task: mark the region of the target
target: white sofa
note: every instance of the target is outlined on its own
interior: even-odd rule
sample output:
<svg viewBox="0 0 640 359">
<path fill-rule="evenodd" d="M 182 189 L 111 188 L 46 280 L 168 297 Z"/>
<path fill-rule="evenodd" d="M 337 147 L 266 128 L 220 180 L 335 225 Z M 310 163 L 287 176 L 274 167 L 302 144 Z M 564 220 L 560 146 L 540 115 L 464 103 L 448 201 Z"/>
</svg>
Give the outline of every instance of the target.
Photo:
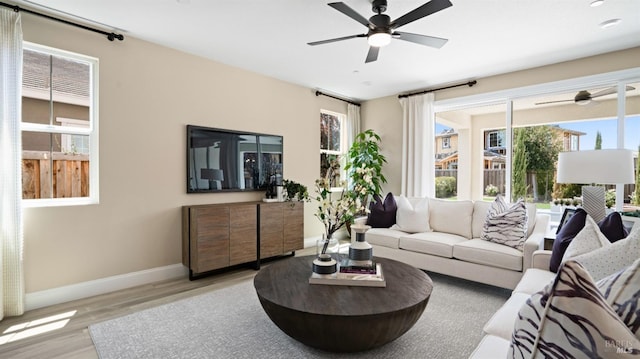
<svg viewBox="0 0 640 359">
<path fill-rule="evenodd" d="M 460 200 L 444 200 L 428 198 L 428 221 L 431 231 L 410 233 L 390 228 L 371 228 L 366 234 L 366 240 L 372 245 L 374 256 L 394 259 L 414 266 L 418 268 L 510 289 L 514 289 L 522 277 L 525 270 L 532 266 L 533 252 L 543 248 L 544 238 L 549 222 L 549 215 L 537 214 L 535 205 L 527 204 L 528 223 L 527 238 L 522 251 L 508 246 L 480 239 L 487 212 L 492 202 Z M 418 198 L 408 198 L 413 205 L 424 199 Z"/>
<path fill-rule="evenodd" d="M 484 326 L 484 337 L 469 358 L 476 359 L 508 358 L 510 354 L 518 357 L 536 352 L 535 357 L 560 357 L 563 352 L 565 357 L 596 357 L 617 358 L 638 357 L 640 353 L 640 331 L 637 327 L 637 308 L 640 301 L 640 231 L 636 221 L 627 237 L 611 243 L 598 228 L 598 223 L 587 217 L 587 223 L 571 242 L 563 257 L 564 264 L 557 274 L 549 270 L 552 250 L 536 250 L 532 257 L 532 267 L 528 268 L 508 299 Z M 511 341 L 515 342 L 511 353 Z"/>
<path fill-rule="evenodd" d="M 507 301 L 492 317 L 485 325 L 483 329 L 485 335 L 472 354 L 469 359 L 486 359 L 507 358 L 515 323 L 520 309 L 531 295 L 541 290 L 555 278 L 556 273 L 549 271 L 549 264 L 551 256 L 551 251 L 547 250 L 538 250 L 533 253 L 532 260 L 532 268 L 527 269 L 522 278 L 514 289 L 511 296 Z"/>
</svg>

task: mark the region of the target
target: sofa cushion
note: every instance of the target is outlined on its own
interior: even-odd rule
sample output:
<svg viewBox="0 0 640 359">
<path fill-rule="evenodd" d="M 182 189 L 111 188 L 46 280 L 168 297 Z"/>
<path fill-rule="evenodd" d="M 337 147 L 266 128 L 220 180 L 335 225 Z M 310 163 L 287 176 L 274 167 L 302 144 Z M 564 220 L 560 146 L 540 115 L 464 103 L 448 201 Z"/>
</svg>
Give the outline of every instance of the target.
<svg viewBox="0 0 640 359">
<path fill-rule="evenodd" d="M 390 191 L 383 200 L 378 194 L 374 195 L 374 200 L 369 207 L 369 212 L 367 220 L 367 224 L 374 228 L 388 228 L 392 226 L 396 223 L 396 218 L 397 206 L 396 201 L 392 193 Z"/>
<path fill-rule="evenodd" d="M 469 241 L 469 240 L 463 237 L 453 234 L 437 232 L 425 232 L 402 236 L 399 240 L 399 248 L 410 251 L 424 253 L 449 258 L 453 258 L 453 249 L 456 244 Z"/>
<path fill-rule="evenodd" d="M 453 249 L 453 257 L 464 261 L 513 270 L 518 271 L 522 271 L 523 265 L 523 253 L 516 249 L 504 245 L 478 239 L 473 239 L 462 242 L 456 244 Z"/>
<path fill-rule="evenodd" d="M 523 249 L 527 231 L 527 210 L 524 201 L 520 200 L 511 205 L 507 204 L 499 194 L 488 210 L 481 237 L 481 239 L 488 241 L 505 245 L 522 251 Z"/>
<path fill-rule="evenodd" d="M 525 203 L 525 205 L 527 212 L 527 237 L 528 237 L 532 234 L 536 224 L 537 220 L 537 207 L 535 203 Z"/>
<path fill-rule="evenodd" d="M 571 242 L 582 229 L 584 228 L 587 215 L 587 213 L 583 208 L 578 208 L 568 221 L 561 227 L 554 240 L 553 244 L 549 270 L 555 273 L 560 266 L 562 259 L 567 248 Z"/>
<path fill-rule="evenodd" d="M 640 259 L 637 259 L 632 265 L 597 282 L 596 285 L 608 303 L 615 311 L 637 338 L 640 338 L 640 318 L 639 314 L 640 302 Z"/>
<path fill-rule="evenodd" d="M 583 228 L 569 244 L 563 256 L 562 262 L 577 256 L 611 244 L 608 240 L 600 231 L 596 222 L 592 218 L 591 216 L 586 216 L 585 225 Z"/>
<path fill-rule="evenodd" d="M 506 358 L 509 348 L 510 344 L 510 340 L 491 335 L 485 335 L 479 344 L 470 356 L 469 359 L 487 359 Z"/>
<path fill-rule="evenodd" d="M 445 200 L 429 198 L 429 222 L 430 226 L 433 231 L 455 234 L 462 236 L 468 239 L 472 238 L 472 233 L 471 228 L 473 208 L 473 202 L 468 200 Z"/>
<path fill-rule="evenodd" d="M 429 201 L 427 197 L 418 199 L 414 198 L 410 199 L 403 196 L 398 196 L 396 199 L 397 206 L 396 219 L 396 223 L 390 228 L 410 233 L 414 233 L 431 231 L 429 224 Z"/>
<path fill-rule="evenodd" d="M 472 219 L 472 238 L 479 238 L 481 237 L 487 214 L 488 211 L 491 206 L 492 202 L 486 201 L 474 201 L 474 205 Z"/>
<path fill-rule="evenodd" d="M 620 213 L 616 212 L 612 212 L 605 217 L 598 224 L 600 230 L 605 236 L 609 241 L 613 243 L 628 236 L 629 233 L 624 226 Z"/>
<path fill-rule="evenodd" d="M 500 309 L 494 313 L 490 320 L 483 326 L 483 331 L 487 334 L 496 336 L 510 341 L 513 331 L 514 325 L 517 319 L 518 312 L 531 295 L 527 294 L 514 292 Z"/>
<path fill-rule="evenodd" d="M 514 326 L 508 358 L 533 358 L 544 357 L 563 358 L 567 357 L 584 358 L 615 358 L 626 357 L 622 354 L 640 354 L 640 342 L 607 303 L 596 287 L 587 271 L 577 261 L 568 260 L 561 267 L 555 280 L 541 291 L 531 296 L 518 312 L 518 319 Z"/>
<path fill-rule="evenodd" d="M 541 269 L 533 268 L 528 268 L 514 290 L 514 292 L 524 293 L 530 295 L 544 289 L 550 282 L 554 280 L 556 273 Z"/>
<path fill-rule="evenodd" d="M 366 232 L 365 236 L 365 240 L 369 243 L 373 245 L 377 245 L 391 248 L 398 249 L 399 238 L 403 236 L 407 235 L 407 233 L 400 231 L 387 228 L 371 228 Z"/>
<path fill-rule="evenodd" d="M 637 258 L 640 258 L 640 226 L 633 229 L 627 238 L 620 240 L 614 243 L 605 245 L 595 250 L 571 258 L 580 262 L 587 270 L 593 279 L 597 281 L 631 265 Z"/>
</svg>

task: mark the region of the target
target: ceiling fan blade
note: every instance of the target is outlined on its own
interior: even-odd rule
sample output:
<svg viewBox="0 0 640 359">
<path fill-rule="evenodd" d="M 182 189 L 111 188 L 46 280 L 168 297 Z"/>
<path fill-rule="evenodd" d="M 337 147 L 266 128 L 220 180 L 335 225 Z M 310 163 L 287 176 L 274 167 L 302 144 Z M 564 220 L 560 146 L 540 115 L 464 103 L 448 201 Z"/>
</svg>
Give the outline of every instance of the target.
<svg viewBox="0 0 640 359">
<path fill-rule="evenodd" d="M 427 46 L 436 48 L 440 48 L 445 45 L 448 41 L 448 39 L 441 38 L 418 34 L 403 32 L 394 32 L 393 34 L 395 38 L 402 40 Z M 395 35 L 400 35 L 396 38 Z"/>
<path fill-rule="evenodd" d="M 565 100 L 551 101 L 541 102 L 535 103 L 535 105 L 550 104 L 555 103 L 570 102 L 574 102 L 574 99 L 569 99 L 571 100 Z"/>
<path fill-rule="evenodd" d="M 612 87 L 605 89 L 595 93 L 591 95 L 591 98 L 593 98 L 607 95 L 614 94 L 617 92 L 617 87 Z"/>
<path fill-rule="evenodd" d="M 390 28 L 394 29 L 442 10 L 453 5 L 449 0 L 432 0 L 415 9 L 395 20 L 390 24 Z"/>
<path fill-rule="evenodd" d="M 613 94 L 617 92 L 617 87 L 610 87 L 612 88 L 605 89 L 591 95 L 592 98 L 608 95 Z M 630 86 L 626 86 L 626 91 L 631 91 L 635 89 L 634 87 Z"/>
<path fill-rule="evenodd" d="M 380 48 L 378 47 L 370 46 L 369 49 L 365 62 L 366 63 L 372 62 L 377 60 L 378 55 L 379 51 Z"/>
<path fill-rule="evenodd" d="M 336 2 L 330 3 L 328 5 L 346 15 L 367 27 L 371 26 L 370 25 L 369 20 L 364 17 L 343 2 Z"/>
<path fill-rule="evenodd" d="M 337 38 L 330 39 L 312 42 L 306 43 L 309 45 L 313 46 L 330 43 L 340 41 L 361 37 L 365 37 L 368 35 L 364 34 L 360 34 L 356 35 L 353 35 Z"/>
</svg>

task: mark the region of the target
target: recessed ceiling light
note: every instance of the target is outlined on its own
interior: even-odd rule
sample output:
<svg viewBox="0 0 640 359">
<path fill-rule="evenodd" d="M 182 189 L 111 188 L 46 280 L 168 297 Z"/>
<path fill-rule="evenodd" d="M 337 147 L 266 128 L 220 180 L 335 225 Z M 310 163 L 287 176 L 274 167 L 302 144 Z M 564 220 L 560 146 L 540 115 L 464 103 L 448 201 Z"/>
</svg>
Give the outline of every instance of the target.
<svg viewBox="0 0 640 359">
<path fill-rule="evenodd" d="M 609 19 L 611 20 L 607 20 L 599 24 L 599 26 L 603 29 L 609 28 L 618 25 L 621 21 L 621 19 Z"/>
<path fill-rule="evenodd" d="M 604 0 L 593 0 L 590 4 L 591 7 L 596 7 L 602 5 L 604 2 Z"/>
</svg>

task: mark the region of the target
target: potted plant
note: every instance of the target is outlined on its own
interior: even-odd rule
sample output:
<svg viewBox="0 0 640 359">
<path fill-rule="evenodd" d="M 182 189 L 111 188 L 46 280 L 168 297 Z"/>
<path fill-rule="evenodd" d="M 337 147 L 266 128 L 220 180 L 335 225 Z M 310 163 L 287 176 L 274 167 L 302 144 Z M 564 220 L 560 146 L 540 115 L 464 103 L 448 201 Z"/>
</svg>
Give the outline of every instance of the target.
<svg viewBox="0 0 640 359">
<path fill-rule="evenodd" d="M 351 189 L 350 193 L 355 199 L 359 199 L 364 208 L 368 208 L 369 203 L 373 200 L 374 195 L 380 195 L 382 190 L 382 184 L 388 182 L 382 173 L 382 168 L 386 160 L 385 156 L 380 153 L 380 148 L 379 144 L 381 140 L 380 136 L 370 129 L 362 132 L 357 135 L 347 154 L 345 169 L 350 180 L 349 187 Z M 359 191 L 353 191 L 356 187 L 360 189 Z"/>
<path fill-rule="evenodd" d="M 286 195 L 285 201 L 310 201 L 308 192 L 307 187 L 297 182 L 290 180 L 283 180 L 283 185 Z"/>
</svg>

